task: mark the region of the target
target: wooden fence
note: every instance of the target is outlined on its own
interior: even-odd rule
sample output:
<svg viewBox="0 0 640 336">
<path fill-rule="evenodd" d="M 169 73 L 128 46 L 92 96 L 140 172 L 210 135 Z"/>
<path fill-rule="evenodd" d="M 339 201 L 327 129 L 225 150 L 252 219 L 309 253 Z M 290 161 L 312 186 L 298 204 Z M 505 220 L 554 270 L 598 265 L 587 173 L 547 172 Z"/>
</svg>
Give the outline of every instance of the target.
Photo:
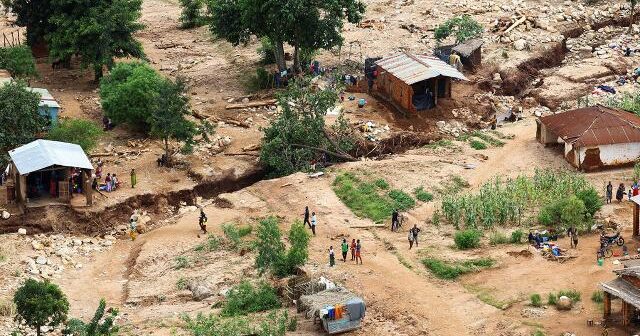
<svg viewBox="0 0 640 336">
<path fill-rule="evenodd" d="M 2 43 L 3 47 L 13 47 L 18 46 L 24 43 L 23 38 L 25 37 L 23 33 L 22 35 L 20 31 L 21 30 L 17 29 L 9 32 L 3 31 L 2 34 Z"/>
</svg>

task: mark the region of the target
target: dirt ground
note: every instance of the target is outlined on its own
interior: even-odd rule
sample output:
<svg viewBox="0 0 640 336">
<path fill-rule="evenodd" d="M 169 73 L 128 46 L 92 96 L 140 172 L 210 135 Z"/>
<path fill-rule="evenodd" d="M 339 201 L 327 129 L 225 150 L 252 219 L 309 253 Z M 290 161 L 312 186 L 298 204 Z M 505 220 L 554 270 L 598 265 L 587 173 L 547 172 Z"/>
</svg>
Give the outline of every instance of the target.
<svg viewBox="0 0 640 336">
<path fill-rule="evenodd" d="M 536 122 L 527 109 L 524 120 L 498 128 L 500 132 L 515 136 L 503 146 L 475 152 L 466 142 L 454 141 L 453 148 L 418 148 L 380 160 L 366 160 L 333 166 L 323 177 L 311 179 L 302 173 L 266 181 L 218 197 L 226 202 L 205 200 L 210 232 L 222 234 L 221 225 L 228 222 L 254 224 L 267 215 L 280 216 L 283 232 L 308 206 L 319 215 L 318 234 L 310 242 L 310 259 L 304 269 L 314 277 L 325 276 L 364 296 L 368 310 L 363 327 L 352 335 L 531 335 L 537 328 L 552 336 L 567 332 L 577 335 L 600 335 L 601 327 L 587 327 L 587 319 L 600 320 L 602 312 L 590 299 L 599 282 L 614 279 L 612 258 L 602 266 L 596 266 L 597 235 L 582 236 L 573 260 L 560 264 L 543 259 L 533 248 L 522 245 L 491 246 L 484 239 L 482 248 L 466 252 L 452 249 L 454 229 L 450 225 L 434 226 L 430 221 L 439 201 L 421 203 L 406 214 L 409 222 L 399 234 L 376 226 L 369 220 L 358 218 L 337 198 L 330 185 L 338 171 L 369 172 L 388 181 L 393 188 L 412 190 L 419 185 L 434 191 L 454 175 L 471 183 L 466 193 L 494 178 L 531 174 L 537 169 L 572 169 L 558 151 L 543 147 L 535 141 Z M 99 213 L 136 196 L 191 189 L 203 182 L 231 174 L 239 177 L 257 167 L 257 153 L 243 148 L 259 144 L 262 131 L 274 114 L 270 109 L 224 110 L 229 101 L 247 97 L 254 101 L 270 94 L 248 94 L 245 82 L 257 64 L 256 41 L 240 48 L 212 38 L 206 26 L 191 30 L 178 30 L 179 4 L 173 0 L 144 0 L 142 22 L 147 26 L 138 36 L 152 65 L 167 76 L 187 78 L 194 111 L 217 124 L 216 135 L 232 139 L 220 153 L 201 144 L 193 155 L 181 156 L 182 168 L 156 167 L 156 160 L 162 152 L 161 145 L 121 126 L 106 133 L 91 159 L 105 162 L 104 172 L 117 173 L 125 187 L 96 198 L 96 205 L 86 208 L 78 196 L 72 203 L 77 210 Z M 125 335 L 185 335 L 179 315 L 212 311 L 225 291 L 242 280 L 258 278 L 251 254 L 223 249 L 198 255 L 193 249 L 206 240 L 197 230 L 197 210 L 185 205 L 152 216 L 157 228 L 141 235 L 134 241 L 120 239 L 108 247 L 79 255 L 72 265 L 51 277 L 70 298 L 71 316 L 90 319 L 100 298 L 121 309 L 120 323 Z M 345 46 L 338 52 L 323 52 L 317 56 L 324 66 L 337 66 L 343 61 L 379 56 L 403 49 L 424 53 L 434 47 L 433 27 L 455 14 L 471 14 L 489 29 L 498 17 L 518 17 L 523 13 L 543 21 L 551 18 L 551 26 L 518 27 L 507 39 L 492 33 L 485 34 L 484 69 L 468 76 L 472 82 L 454 87 L 454 100 L 434 114 L 402 118 L 367 94 L 353 94 L 369 102 L 363 110 L 356 107 L 356 100 L 344 102 L 346 114 L 356 124 L 372 122 L 391 131 L 410 130 L 443 136 L 436 123 L 441 120 L 469 122 L 452 111 L 466 107 L 477 122 L 488 105 L 477 83 L 494 80 L 495 73 L 512 68 L 565 39 L 561 33 L 579 17 L 593 24 L 626 12 L 621 0 L 584 8 L 578 2 L 516 1 L 411 1 L 368 0 L 365 19 L 376 23 L 372 28 L 345 25 Z M 614 82 L 616 74 L 631 70 L 639 56 L 623 57 L 615 47 L 600 54 L 574 48 L 562 56 L 561 65 L 541 70 L 539 75 L 527 77 L 527 89 L 514 100 L 521 106 L 527 96 L 552 108 L 574 104 L 576 98 L 593 90 L 594 85 Z M 89 72 L 78 69 L 53 71 L 45 58 L 38 61 L 39 76 L 30 85 L 47 88 L 63 107 L 61 118 L 88 118 L 100 123 L 102 116 L 97 87 Z M 29 275 L 25 265 L 38 254 L 27 236 L 0 234 L 0 250 L 7 260 L 0 259 L 0 303 L 7 302 L 20 282 Z M 488 256 L 498 260 L 497 266 L 450 281 L 436 279 L 420 262 L 426 255 L 455 260 Z M 534 309 L 527 304 L 530 293 L 546 294 L 563 289 L 574 289 L 582 293 L 582 301 L 568 313 L 551 307 Z M 328 266 L 327 247 L 338 247 L 342 238 L 362 240 L 364 265 L 340 262 L 333 269 Z M 617 27 L 607 31 L 597 29 L 589 41 L 569 40 L 572 45 L 607 46 L 621 38 L 638 40 L 638 32 L 627 34 Z M 627 202 L 605 206 L 600 215 L 624 224 L 624 237 L 630 237 L 631 208 Z M 619 169 L 585 175 L 601 191 L 608 181 L 629 183 L 631 169 Z M 200 302 L 191 300 L 190 291 L 175 287 L 181 279 L 205 281 L 216 294 Z M 405 231 L 414 223 L 422 228 L 420 248 L 408 249 Z M 299 314 L 299 329 L 291 335 L 322 335 L 318 328 Z M 14 326 L 9 317 L 0 315 L 0 336 L 8 335 Z M 173 269 L 177 256 L 189 256 L 192 266 L 178 270 Z M 130 188 L 129 171 L 136 168 L 139 186 Z M 613 329 L 608 335 L 630 335 L 634 330 Z M 526 40 L 528 48 L 516 51 L 515 41 Z M 502 310 L 486 302 L 510 303 Z M 635 251 L 638 243 L 628 238 L 629 251 Z M 637 84 L 628 83 L 619 90 L 633 90 Z M 236 126 L 233 122 L 249 123 L 249 128 Z M 539 79 L 544 81 L 535 88 L 528 86 Z M 464 164 L 473 164 L 476 169 L 464 169 Z M 565 238 L 558 243 L 568 248 Z"/>
</svg>

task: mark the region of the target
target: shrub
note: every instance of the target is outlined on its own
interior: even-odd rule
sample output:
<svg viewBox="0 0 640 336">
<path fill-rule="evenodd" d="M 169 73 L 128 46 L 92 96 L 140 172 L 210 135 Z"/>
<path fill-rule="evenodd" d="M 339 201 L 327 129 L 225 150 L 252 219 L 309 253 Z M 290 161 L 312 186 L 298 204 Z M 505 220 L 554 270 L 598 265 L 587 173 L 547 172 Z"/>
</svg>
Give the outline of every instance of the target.
<svg viewBox="0 0 640 336">
<path fill-rule="evenodd" d="M 406 210 L 415 207 L 415 200 L 408 194 L 401 190 L 395 189 L 388 192 L 388 196 L 395 202 L 394 208 L 401 210 Z"/>
<path fill-rule="evenodd" d="M 174 260 L 175 263 L 173 267 L 176 270 L 190 267 L 190 263 L 188 257 L 184 256 L 176 256 Z"/>
<path fill-rule="evenodd" d="M 530 296 L 531 305 L 535 307 L 541 307 L 542 305 L 542 299 L 540 295 L 536 293 Z"/>
<path fill-rule="evenodd" d="M 482 268 L 487 268 L 493 266 L 496 262 L 492 259 L 488 258 L 474 259 L 461 262 L 447 262 L 433 258 L 427 258 L 422 260 L 423 264 L 438 278 L 450 280 L 455 279 L 463 274 L 476 271 Z"/>
<path fill-rule="evenodd" d="M 468 15 L 463 15 L 461 16 L 457 16 L 448 20 L 436 28 L 434 33 L 436 40 L 438 43 L 452 34 L 456 36 L 456 43 L 461 43 L 467 40 L 480 36 L 483 32 L 483 27 L 474 19 Z"/>
<path fill-rule="evenodd" d="M 182 7 L 181 17 L 180 15 L 181 28 L 186 29 L 202 26 L 206 23 L 202 15 L 203 0 L 179 0 Z"/>
<path fill-rule="evenodd" d="M 592 293 L 591 300 L 595 303 L 599 304 L 604 302 L 604 294 L 602 291 L 598 290 L 599 291 L 595 291 Z"/>
<path fill-rule="evenodd" d="M 558 297 L 557 295 L 553 293 L 549 293 L 548 296 L 547 303 L 550 305 L 556 305 L 557 303 Z"/>
<path fill-rule="evenodd" d="M 540 330 L 536 330 L 533 334 L 533 336 L 545 336 L 544 332 L 543 332 Z"/>
<path fill-rule="evenodd" d="M 176 283 L 176 288 L 179 290 L 183 290 L 187 289 L 188 284 L 188 280 L 182 277 L 181 278 L 180 277 Z"/>
<path fill-rule="evenodd" d="M 236 248 L 240 245 L 241 241 L 241 237 L 237 227 L 235 224 L 227 223 L 228 224 L 223 224 L 222 228 L 225 235 L 229 243 L 231 248 L 235 249 Z"/>
<path fill-rule="evenodd" d="M 260 63 L 264 65 L 274 64 L 276 62 L 275 57 L 275 52 L 274 54 L 275 49 L 270 39 L 266 37 L 262 37 L 260 40 L 260 45 L 257 50 L 257 51 L 260 56 Z"/>
<path fill-rule="evenodd" d="M 261 273 L 263 273 L 272 267 L 273 262 L 280 259 L 284 249 L 284 245 L 281 240 L 281 233 L 279 228 L 277 219 L 274 217 L 269 217 L 260 221 L 257 230 L 257 239 L 255 244 L 257 249 L 256 266 Z"/>
<path fill-rule="evenodd" d="M 423 186 L 421 186 L 414 189 L 414 193 L 417 199 L 423 202 L 428 202 L 432 200 L 433 200 L 433 194 L 429 193 L 430 192 L 425 191 Z"/>
<path fill-rule="evenodd" d="M 519 228 L 511 233 L 511 237 L 510 242 L 513 244 L 518 244 L 522 243 L 525 237 L 525 232 Z"/>
<path fill-rule="evenodd" d="M 383 189 L 384 190 L 389 189 L 389 185 L 387 181 L 383 179 L 378 179 L 374 181 L 374 183 L 379 189 Z"/>
<path fill-rule="evenodd" d="M 13 300 L 17 311 L 16 319 L 21 322 L 35 329 L 38 336 L 40 335 L 40 327 L 47 326 L 54 328 L 58 325 L 66 320 L 69 308 L 69 304 L 66 297 L 58 286 L 47 281 L 40 282 L 32 279 L 27 279 L 19 289 L 15 292 Z"/>
<path fill-rule="evenodd" d="M 489 239 L 490 245 L 495 246 L 495 245 L 506 244 L 510 242 L 510 241 L 506 234 L 503 233 L 498 231 L 494 231 L 490 236 Z"/>
<path fill-rule="evenodd" d="M 580 301 L 581 301 L 581 293 L 575 290 L 562 290 L 558 292 L 557 297 L 565 296 L 571 299 L 573 303 Z"/>
<path fill-rule="evenodd" d="M 88 152 L 95 148 L 99 139 L 103 134 L 102 128 L 92 121 L 81 119 L 68 119 L 61 122 L 50 130 L 47 137 L 50 140 L 73 143 L 80 145 L 85 152 Z"/>
<path fill-rule="evenodd" d="M 286 254 L 282 253 L 276 261 L 275 260 L 273 271 L 276 276 L 283 277 L 295 274 L 298 267 L 304 265 L 308 258 L 308 245 L 310 238 L 310 236 L 303 223 L 299 219 L 292 224 L 288 237 L 291 245 Z"/>
<path fill-rule="evenodd" d="M 463 230 L 455 232 L 454 240 L 456 247 L 461 250 L 476 248 L 480 246 L 480 239 L 483 234 L 479 231 L 472 229 L 466 229 L 468 230 Z"/>
<path fill-rule="evenodd" d="M 470 142 L 470 145 L 473 149 L 478 150 L 483 150 L 488 148 L 489 147 L 485 143 L 481 141 L 476 139 L 472 139 Z"/>
<path fill-rule="evenodd" d="M 602 208 L 603 204 L 602 200 L 595 189 L 593 187 L 580 191 L 576 193 L 576 197 L 582 201 L 586 209 L 586 213 L 589 217 L 593 217 L 597 211 L 598 211 Z"/>
<path fill-rule="evenodd" d="M 92 320 L 88 323 L 86 323 L 78 319 L 72 319 L 67 322 L 66 328 L 63 332 L 63 335 L 74 336 L 109 336 L 118 334 L 119 328 L 115 323 L 118 316 L 118 310 L 114 308 L 106 309 L 106 303 L 105 299 L 101 299 Z M 104 316 L 106 312 L 108 316 Z"/>
<path fill-rule="evenodd" d="M 237 230 L 238 230 L 238 234 L 240 238 L 244 237 L 252 233 L 253 227 L 250 225 L 241 225 L 243 226 L 239 226 Z"/>
<path fill-rule="evenodd" d="M 227 295 L 227 301 L 221 313 L 221 316 L 230 316 L 245 315 L 249 313 L 253 313 L 278 308 L 281 306 L 276 290 L 272 287 L 265 283 L 261 283 L 255 287 L 247 281 L 243 281 L 238 285 L 232 288 Z"/>
<path fill-rule="evenodd" d="M 260 67 L 256 69 L 256 71 L 254 75 L 249 74 L 244 81 L 244 85 L 245 89 L 249 92 L 255 92 L 273 87 L 274 83 L 274 79 L 272 75 L 265 69 Z"/>
<path fill-rule="evenodd" d="M 35 64 L 35 60 L 29 47 L 25 45 L 20 45 L 20 46 L 0 48 L 0 68 L 6 69 L 10 73 L 12 77 L 20 78 L 35 77 L 38 75 Z"/>
<path fill-rule="evenodd" d="M 432 222 L 434 226 L 439 226 L 441 222 L 441 214 L 440 210 L 435 210 L 433 213 L 432 218 Z"/>
</svg>

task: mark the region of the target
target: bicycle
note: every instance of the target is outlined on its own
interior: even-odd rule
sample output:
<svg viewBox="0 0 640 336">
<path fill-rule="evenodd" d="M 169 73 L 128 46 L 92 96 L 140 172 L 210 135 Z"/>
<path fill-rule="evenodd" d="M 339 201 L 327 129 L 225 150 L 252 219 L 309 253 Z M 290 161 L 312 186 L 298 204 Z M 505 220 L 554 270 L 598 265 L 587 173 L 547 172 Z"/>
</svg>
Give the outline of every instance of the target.
<svg viewBox="0 0 640 336">
<path fill-rule="evenodd" d="M 612 245 L 607 244 L 603 244 L 603 245 L 597 252 L 597 260 L 601 259 L 602 258 L 608 258 L 612 257 L 613 253 L 611 246 Z"/>
</svg>

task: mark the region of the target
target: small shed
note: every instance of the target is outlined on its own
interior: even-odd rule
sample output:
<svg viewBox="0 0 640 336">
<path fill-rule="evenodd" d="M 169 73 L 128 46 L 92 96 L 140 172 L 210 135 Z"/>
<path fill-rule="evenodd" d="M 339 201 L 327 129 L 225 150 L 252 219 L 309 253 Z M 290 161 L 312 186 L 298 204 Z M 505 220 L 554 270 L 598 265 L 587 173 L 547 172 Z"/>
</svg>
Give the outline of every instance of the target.
<svg viewBox="0 0 640 336">
<path fill-rule="evenodd" d="M 541 117 L 537 120 L 537 140 L 546 146 L 551 145 L 559 145 L 564 147 L 564 155 L 567 161 L 575 167 L 584 171 L 591 171 L 609 167 L 632 165 L 640 156 L 640 116 L 633 113 L 600 105 L 576 109 L 552 115 Z"/>
<path fill-rule="evenodd" d="M 314 325 L 318 319 L 324 330 L 330 334 L 342 333 L 360 328 L 362 320 L 365 316 L 366 306 L 364 300 L 348 290 L 342 287 L 334 287 L 314 294 L 301 296 L 298 301 L 298 312 L 306 311 L 306 318 L 314 318 Z"/>
<path fill-rule="evenodd" d="M 616 318 L 624 328 L 630 325 L 633 317 L 637 315 L 640 310 L 640 266 L 625 267 L 619 270 L 614 270 L 618 278 L 605 283 L 601 283 L 600 286 L 604 292 L 603 312 L 603 316 L 606 321 L 612 320 L 612 301 L 618 299 L 621 301 L 620 315 Z"/>
<path fill-rule="evenodd" d="M 74 144 L 40 139 L 9 151 L 9 155 L 11 160 L 7 169 L 7 182 L 3 187 L 7 193 L 7 199 L 16 202 L 20 208 L 26 207 L 28 203 L 46 204 L 57 199 L 68 202 L 74 193 L 81 193 L 85 195 L 88 205 L 92 205 L 92 191 L 91 187 L 93 167 L 89 159 L 79 145 Z"/>
<path fill-rule="evenodd" d="M 482 64 L 482 47 L 484 43 L 483 38 L 475 38 L 456 45 L 449 45 L 436 47 L 433 54 L 445 62 L 449 62 L 450 55 L 454 52 L 458 54 L 465 69 L 473 71 Z"/>
<path fill-rule="evenodd" d="M 41 97 L 39 105 L 39 113 L 43 116 L 48 120 L 48 125 L 52 126 L 56 125 L 58 121 L 58 117 L 60 110 L 60 106 L 54 98 L 47 89 L 41 88 L 29 88 L 30 91 L 40 94 Z"/>
<path fill-rule="evenodd" d="M 453 67 L 437 58 L 427 55 L 415 55 L 408 52 L 402 52 L 376 61 L 378 75 L 375 81 L 375 93 L 390 101 L 403 110 L 414 113 L 420 111 L 430 109 L 435 107 L 439 98 L 450 98 L 452 90 L 452 80 L 467 80 L 463 74 Z"/>
</svg>

